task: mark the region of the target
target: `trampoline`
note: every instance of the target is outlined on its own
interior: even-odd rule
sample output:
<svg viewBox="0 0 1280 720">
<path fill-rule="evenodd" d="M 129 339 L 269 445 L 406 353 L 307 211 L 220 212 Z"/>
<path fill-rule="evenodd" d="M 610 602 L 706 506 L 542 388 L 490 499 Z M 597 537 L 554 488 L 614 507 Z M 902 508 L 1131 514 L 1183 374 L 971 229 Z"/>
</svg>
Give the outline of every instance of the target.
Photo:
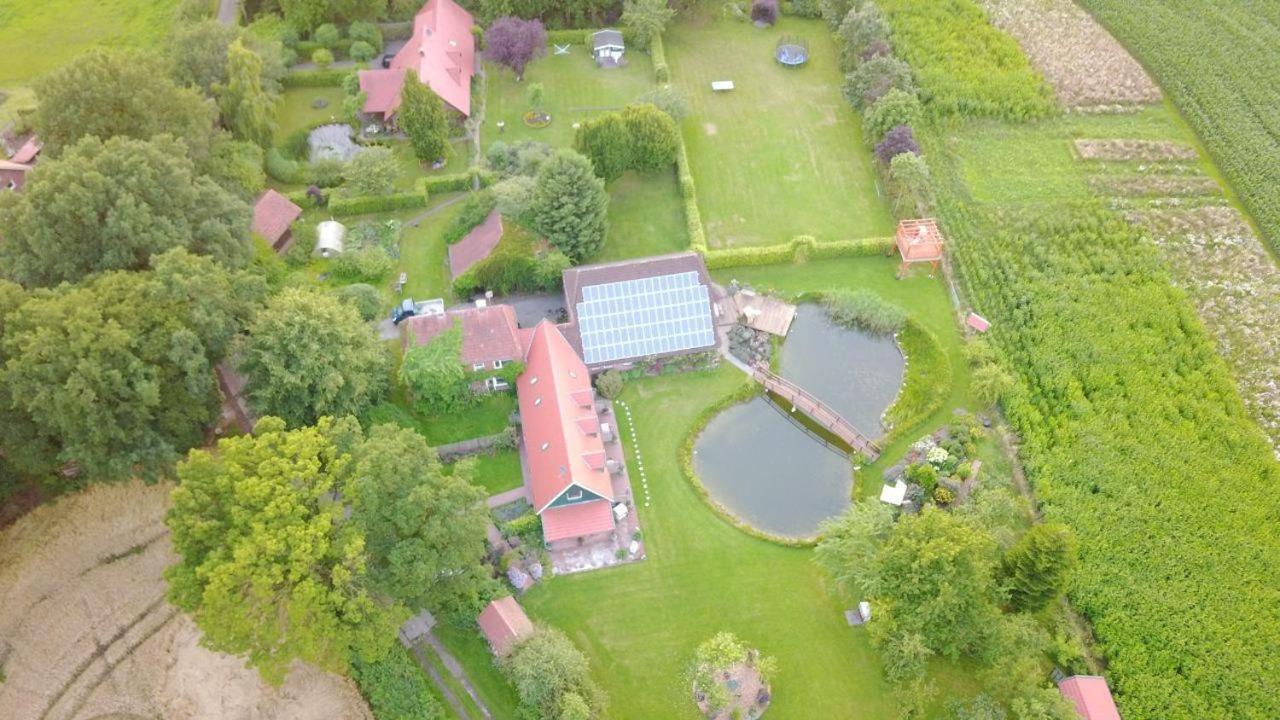
<svg viewBox="0 0 1280 720">
<path fill-rule="evenodd" d="M 809 49 L 807 41 L 797 36 L 783 36 L 778 42 L 775 49 L 775 58 L 781 64 L 788 67 L 797 67 L 806 63 L 809 55 Z"/>
</svg>

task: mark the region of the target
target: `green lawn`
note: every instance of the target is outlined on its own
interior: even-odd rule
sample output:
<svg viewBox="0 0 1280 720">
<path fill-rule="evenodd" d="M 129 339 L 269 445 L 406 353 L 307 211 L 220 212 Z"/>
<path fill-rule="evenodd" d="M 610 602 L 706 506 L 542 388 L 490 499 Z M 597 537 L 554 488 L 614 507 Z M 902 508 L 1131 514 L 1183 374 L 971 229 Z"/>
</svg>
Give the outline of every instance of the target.
<svg viewBox="0 0 1280 720">
<path fill-rule="evenodd" d="M 501 432 L 508 424 L 508 416 L 515 410 L 516 402 L 514 392 L 495 392 L 483 396 L 472 406 L 462 411 L 439 417 L 425 417 L 420 419 L 419 429 L 431 445 L 445 444 Z"/>
<path fill-rule="evenodd" d="M 620 109 L 653 88 L 653 70 L 648 56 L 634 51 L 629 52 L 630 62 L 626 67 L 607 70 L 597 68 L 584 45 L 573 45 L 569 55 L 550 54 L 529 64 L 523 82 L 517 82 L 511 72 L 494 65 L 487 65 L 487 102 L 481 136 L 485 148 L 498 140 L 509 142 L 535 140 L 559 147 L 571 146 L 573 132 L 572 125 L 597 113 Z M 545 93 L 545 110 L 553 118 L 550 126 L 539 129 L 526 127 L 521 117 L 530 109 L 525 95 L 530 83 L 542 83 Z M 497 121 L 505 122 L 505 128 L 499 133 Z"/>
<path fill-rule="evenodd" d="M 693 112 L 682 125 L 708 239 L 712 247 L 773 244 L 804 234 L 830 240 L 889 235 L 894 225 L 877 185 L 871 155 L 862 142 L 860 121 L 841 95 L 842 79 L 831 34 L 821 21 L 784 17 L 774 29 L 759 30 L 751 24 L 720 18 L 717 7 L 700 9 L 705 16 L 675 25 L 665 35 L 673 82 L 688 96 Z M 782 34 L 799 34 L 810 43 L 811 60 L 801 68 L 785 69 L 773 60 L 774 45 Z M 729 92 L 712 92 L 710 82 L 731 79 L 737 87 Z"/>
<path fill-rule="evenodd" d="M 515 718 L 518 701 L 515 692 L 496 667 L 490 647 L 474 628 L 459 628 L 446 622 L 436 626 L 433 632 L 450 653 L 465 667 L 467 675 L 496 719 Z"/>
<path fill-rule="evenodd" d="M 641 175 L 629 172 L 609 185 L 609 234 L 605 246 L 593 261 L 610 261 L 688 250 L 688 238 L 679 189 L 674 170 L 662 173 Z"/>
<path fill-rule="evenodd" d="M 447 247 L 442 236 L 454 217 L 461 209 L 461 203 L 456 203 L 423 220 L 417 227 L 404 226 L 401 238 L 399 260 L 392 274 L 393 283 L 401 271 L 407 273 L 408 279 L 404 292 L 404 297 L 422 300 L 440 297 L 445 299 L 447 304 L 451 304 L 453 298 L 451 281 L 447 265 Z M 442 203 L 447 198 L 438 198 Z"/>
<path fill-rule="evenodd" d="M 519 487 L 523 482 L 519 454 L 513 450 L 502 450 L 475 456 L 476 466 L 473 478 L 473 483 L 483 488 L 490 496 Z"/>
<path fill-rule="evenodd" d="M 342 105 L 345 98 L 345 91 L 340 87 L 300 87 L 285 89 L 277 106 L 277 125 L 275 138 L 277 143 L 296 131 L 306 129 L 324 122 L 338 122 L 342 114 Z M 318 108 L 312 105 L 318 99 L 327 103 L 324 107 Z"/>
</svg>

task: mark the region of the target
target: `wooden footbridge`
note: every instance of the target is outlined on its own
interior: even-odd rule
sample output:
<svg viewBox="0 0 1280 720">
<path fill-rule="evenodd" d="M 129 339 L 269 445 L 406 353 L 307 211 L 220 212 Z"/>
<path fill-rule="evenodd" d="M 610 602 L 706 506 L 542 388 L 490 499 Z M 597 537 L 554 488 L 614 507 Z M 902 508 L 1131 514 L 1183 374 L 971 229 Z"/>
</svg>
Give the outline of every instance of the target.
<svg viewBox="0 0 1280 720">
<path fill-rule="evenodd" d="M 879 448 L 839 414 L 827 405 L 796 384 L 771 372 L 765 367 L 757 365 L 751 369 L 752 377 L 763 385 L 767 391 L 780 397 L 791 404 L 794 409 L 802 412 L 815 423 L 833 435 L 850 448 L 865 455 L 869 461 L 877 460 Z"/>
</svg>

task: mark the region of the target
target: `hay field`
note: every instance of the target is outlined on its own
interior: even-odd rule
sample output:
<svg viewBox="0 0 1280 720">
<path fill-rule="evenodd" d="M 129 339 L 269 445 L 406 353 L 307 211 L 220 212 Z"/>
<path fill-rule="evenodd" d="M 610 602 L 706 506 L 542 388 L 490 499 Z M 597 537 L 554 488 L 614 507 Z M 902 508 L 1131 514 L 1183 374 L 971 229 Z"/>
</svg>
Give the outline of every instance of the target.
<svg viewBox="0 0 1280 720">
<path fill-rule="evenodd" d="M 351 681 L 304 666 L 297 666 L 280 689 L 268 687 L 240 659 L 200 647 L 200 632 L 189 619 L 166 602 L 162 571 L 174 558 L 163 521 L 171 485 L 124 484 L 94 487 L 33 511 L 0 534 L 0 666 L 5 680 L 0 685 L 0 705 L 7 720 L 73 720 L 159 718 L 170 720 L 216 720 L 370 718 L 367 708 Z"/>
</svg>

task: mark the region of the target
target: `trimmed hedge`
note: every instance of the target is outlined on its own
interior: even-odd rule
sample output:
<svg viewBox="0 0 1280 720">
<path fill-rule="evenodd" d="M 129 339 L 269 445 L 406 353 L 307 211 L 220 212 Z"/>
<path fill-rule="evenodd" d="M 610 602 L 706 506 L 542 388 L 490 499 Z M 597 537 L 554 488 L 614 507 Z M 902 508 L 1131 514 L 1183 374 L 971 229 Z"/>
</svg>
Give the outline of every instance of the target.
<svg viewBox="0 0 1280 720">
<path fill-rule="evenodd" d="M 546 34 L 548 46 L 555 44 L 563 45 L 567 44 L 574 45 L 591 45 L 591 34 L 603 28 L 591 28 L 589 29 L 559 29 L 555 30 L 547 29 Z M 621 31 L 625 44 L 633 45 L 633 32 L 628 28 L 614 28 Z"/>
<path fill-rule="evenodd" d="M 690 246 L 692 250 L 705 254 L 708 249 L 706 238 L 697 202 L 695 182 L 690 168 L 685 145 L 682 134 L 679 134 L 676 160 L 678 180 L 681 194 Z"/>
<path fill-rule="evenodd" d="M 496 174 L 485 170 L 473 169 L 468 172 L 420 178 L 418 182 L 419 191 L 429 194 L 434 194 L 471 191 L 473 187 L 473 180 L 478 177 L 480 188 L 484 188 L 493 184 L 497 179 Z"/>
<path fill-rule="evenodd" d="M 669 82 L 669 70 L 665 56 L 665 49 L 662 35 L 658 34 L 652 37 L 650 51 L 655 76 L 655 80 L 659 83 L 665 83 Z"/>
<path fill-rule="evenodd" d="M 265 170 L 268 176 L 277 181 L 288 184 L 299 184 L 305 182 L 306 176 L 302 164 L 296 161 L 285 157 L 274 147 L 267 150 L 265 157 Z"/>
<path fill-rule="evenodd" d="M 284 75 L 282 79 L 282 84 L 285 88 L 308 87 L 320 87 L 341 86 L 344 77 L 353 71 L 341 69 L 318 69 L 316 70 L 304 70 L 292 71 Z"/>
<path fill-rule="evenodd" d="M 846 257 L 859 257 L 887 253 L 893 243 L 892 238 L 869 238 L 865 239 L 819 242 L 808 236 L 798 236 L 787 243 L 765 246 L 703 251 L 708 269 L 780 264 Z"/>
<path fill-rule="evenodd" d="M 333 216 L 350 216 L 392 211 L 403 209 L 426 207 L 429 194 L 417 192 L 406 192 L 382 196 L 369 196 L 338 198 L 331 200 L 328 207 Z"/>
</svg>

